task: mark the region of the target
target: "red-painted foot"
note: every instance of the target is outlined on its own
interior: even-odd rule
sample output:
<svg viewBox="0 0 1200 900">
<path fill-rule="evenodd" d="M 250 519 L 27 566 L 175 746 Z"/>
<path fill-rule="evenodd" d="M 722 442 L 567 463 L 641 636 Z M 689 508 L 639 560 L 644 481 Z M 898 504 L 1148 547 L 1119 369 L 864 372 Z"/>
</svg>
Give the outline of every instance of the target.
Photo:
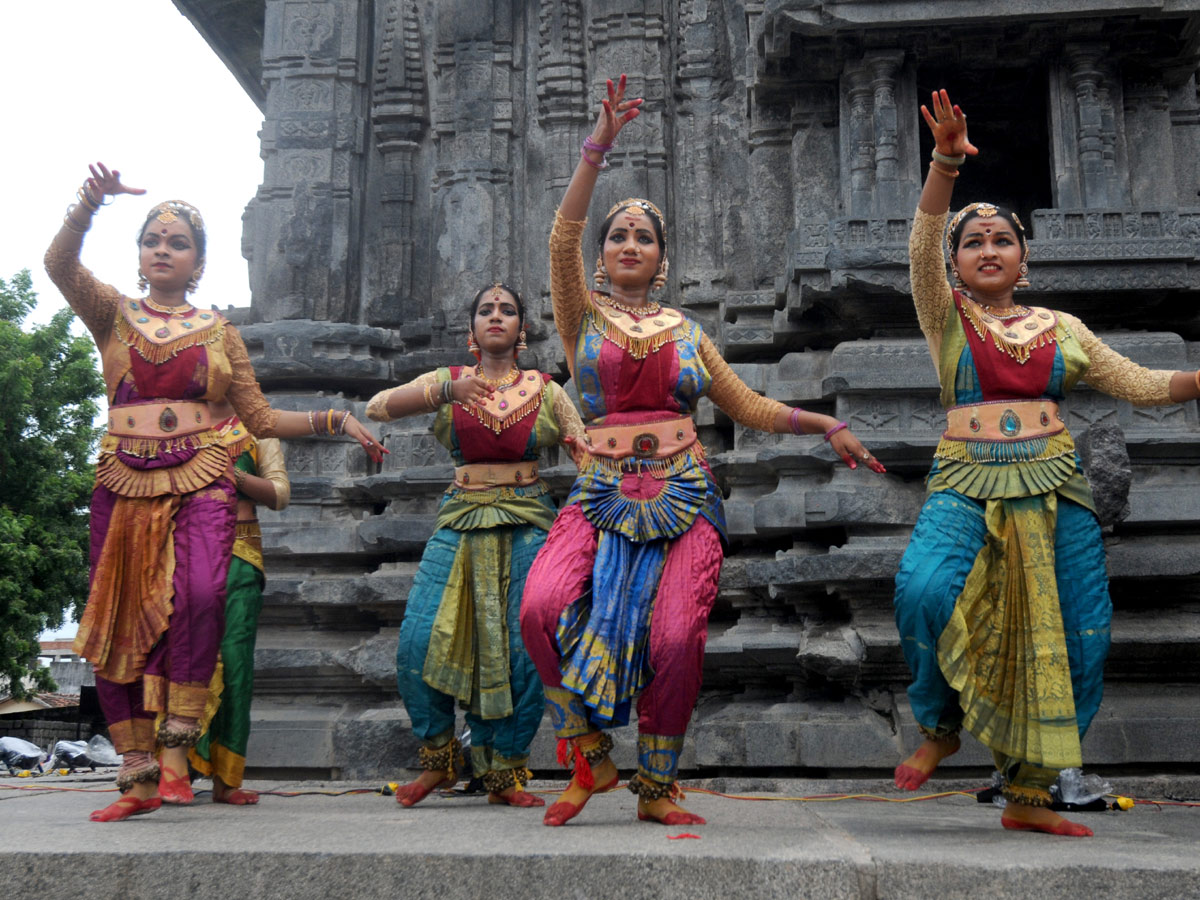
<svg viewBox="0 0 1200 900">
<path fill-rule="evenodd" d="M 161 771 L 159 786 L 159 792 L 161 796 L 162 802 L 173 805 L 187 805 L 193 803 L 194 795 L 189 779 L 185 776 L 178 775 L 170 769 L 164 766 Z"/>
<path fill-rule="evenodd" d="M 1086 826 L 1079 824 L 1058 816 L 1054 817 L 1057 821 L 1029 821 L 1007 818 L 1002 816 L 1001 823 L 1004 828 L 1011 830 L 1034 831 L 1055 835 L 1077 837 L 1089 837 L 1094 836 L 1093 831 Z"/>
<path fill-rule="evenodd" d="M 103 809 L 93 811 L 90 815 L 90 820 L 94 822 L 114 822 L 123 820 L 135 815 L 150 813 L 160 808 L 162 804 L 162 798 L 157 796 L 149 798 L 143 800 L 131 795 L 127 794 Z"/>
<path fill-rule="evenodd" d="M 219 795 L 214 789 L 213 798 L 213 802 L 239 806 L 252 805 L 256 805 L 259 801 L 259 796 L 257 792 L 238 788 L 228 788 Z"/>
<path fill-rule="evenodd" d="M 620 776 L 614 776 L 608 783 L 593 788 L 581 803 L 575 804 L 560 800 L 548 808 L 544 817 L 544 824 L 553 827 L 561 826 L 575 817 L 580 813 L 594 794 L 607 791 L 613 789 L 618 782 Z M 571 783 L 575 783 L 573 778 Z"/>
<path fill-rule="evenodd" d="M 418 780 L 398 788 L 396 792 L 396 800 L 403 807 L 412 807 L 426 798 L 432 791 L 445 788 L 453 788 L 458 781 L 448 778 L 427 787 Z"/>
<path fill-rule="evenodd" d="M 544 800 L 524 790 L 518 791 L 510 789 L 510 793 L 488 793 L 488 804 L 505 805 L 525 808 L 542 807 L 546 805 Z"/>
<path fill-rule="evenodd" d="M 692 825 L 701 825 L 706 824 L 706 819 L 698 815 L 683 810 L 671 811 L 661 818 L 639 810 L 637 818 L 641 821 L 655 822 L 669 826 Z"/>
</svg>

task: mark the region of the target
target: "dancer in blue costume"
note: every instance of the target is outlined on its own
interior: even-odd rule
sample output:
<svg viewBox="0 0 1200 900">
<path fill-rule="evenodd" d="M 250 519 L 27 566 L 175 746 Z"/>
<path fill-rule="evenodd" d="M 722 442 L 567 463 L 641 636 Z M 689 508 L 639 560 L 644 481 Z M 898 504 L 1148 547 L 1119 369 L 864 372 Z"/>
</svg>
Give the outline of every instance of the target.
<svg viewBox="0 0 1200 900">
<path fill-rule="evenodd" d="M 942 247 L 954 179 L 966 157 L 979 151 L 968 141 L 965 117 L 944 91 L 933 94 L 933 110 L 920 108 L 937 142 L 910 239 L 912 289 L 918 317 L 939 374 L 948 423 L 927 482 L 929 492 L 896 579 L 895 610 L 903 651 L 915 677 L 908 696 L 925 741 L 895 772 L 896 786 L 915 791 L 944 758 L 957 751 L 963 725 L 992 750 L 1008 802 L 1001 821 L 1005 828 L 1085 837 L 1093 832 L 1050 811 L 1049 789 L 1061 768 L 1081 765 L 1080 741 L 1099 706 L 1111 615 L 1102 542 L 1091 493 L 1057 404 L 1078 381 L 1138 405 L 1174 404 L 1200 397 L 1200 373 L 1147 370 L 1111 350 L 1071 314 L 1016 303 L 1013 289 L 1028 286 L 1027 241 L 1017 214 L 990 203 L 971 203 L 953 218 L 945 239 L 958 288 L 948 284 Z"/>
<path fill-rule="evenodd" d="M 522 790 L 531 775 L 526 767 L 530 744 L 541 721 L 544 701 L 540 679 L 522 643 L 518 617 L 526 575 L 553 521 L 556 507 L 538 472 L 539 451 L 584 433 L 582 423 L 568 396 L 546 374 L 517 367 L 516 354 L 525 347 L 524 308 L 517 292 L 499 283 L 480 290 L 472 302 L 469 347 L 480 361 L 478 366 L 442 368 L 375 396 L 366 407 L 370 418 L 381 421 L 435 411 L 434 434 L 455 459 L 455 480 L 441 500 L 436 530 L 425 549 L 406 606 L 397 653 L 397 685 L 422 746 L 419 756 L 424 773 L 396 792 L 399 804 L 412 807 L 436 788 L 455 785 L 460 746 L 454 734 L 456 700 L 464 708 L 471 731 L 472 766 L 488 790 L 490 803 L 527 807 L 545 805 L 541 799 Z"/>
</svg>

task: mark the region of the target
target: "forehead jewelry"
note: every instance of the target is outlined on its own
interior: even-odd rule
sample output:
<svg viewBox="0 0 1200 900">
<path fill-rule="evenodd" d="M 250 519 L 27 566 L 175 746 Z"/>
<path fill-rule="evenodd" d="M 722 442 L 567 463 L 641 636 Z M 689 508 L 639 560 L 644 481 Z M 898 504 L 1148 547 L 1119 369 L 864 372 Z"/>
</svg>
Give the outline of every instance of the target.
<svg viewBox="0 0 1200 900">
<path fill-rule="evenodd" d="M 953 254 L 955 250 L 952 241 L 952 235 L 962 221 L 970 214 L 974 212 L 980 217 L 988 218 L 996 215 L 998 211 L 997 205 L 987 202 L 976 202 L 967 205 L 954 216 L 947 229 L 945 236 L 945 245 L 948 253 Z"/>
<path fill-rule="evenodd" d="M 150 210 L 150 215 L 164 225 L 173 223 L 181 217 L 185 218 L 193 230 L 198 233 L 204 232 L 204 222 L 198 210 L 186 202 L 179 200 L 169 200 L 159 204 Z"/>
<path fill-rule="evenodd" d="M 657 220 L 665 235 L 665 220 L 659 208 L 650 201 L 640 198 L 631 197 L 616 203 L 608 212 L 606 219 L 623 209 L 632 216 L 645 215 L 653 215 Z"/>
</svg>

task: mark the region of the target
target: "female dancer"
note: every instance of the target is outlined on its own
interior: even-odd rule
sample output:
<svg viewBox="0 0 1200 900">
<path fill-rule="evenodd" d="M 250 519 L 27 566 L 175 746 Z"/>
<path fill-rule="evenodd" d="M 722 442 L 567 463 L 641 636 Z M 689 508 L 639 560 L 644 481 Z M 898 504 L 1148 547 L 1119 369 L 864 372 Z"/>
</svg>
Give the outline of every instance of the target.
<svg viewBox="0 0 1200 900">
<path fill-rule="evenodd" d="M 933 111 L 920 107 L 937 143 L 910 239 L 912 289 L 918 317 L 938 371 L 948 423 L 927 482 L 929 492 L 896 579 L 895 611 L 903 649 L 915 679 L 908 694 L 925 742 L 895 771 L 896 786 L 914 791 L 944 758 L 957 751 L 961 725 L 990 747 L 1005 782 L 1003 827 L 1085 837 L 1093 832 L 1050 811 L 1049 788 L 1062 768 L 1081 765 L 1080 740 L 1099 706 L 1111 615 L 1102 542 L 1091 495 L 1071 439 L 1058 412 L 1058 402 L 1082 377 L 1094 388 L 1139 405 L 1161 405 L 1200 397 L 1200 374 L 1146 370 L 1111 350 L 1072 315 L 1015 302 L 1014 289 L 1027 286 L 1027 239 L 1017 214 L 990 203 L 971 203 L 954 217 L 945 240 L 958 288 L 949 286 L 941 246 L 955 176 L 967 156 L 979 152 L 968 140 L 965 117 L 944 90 L 933 94 Z"/>
<path fill-rule="evenodd" d="M 720 492 L 708 467 L 690 414 L 705 393 L 732 418 L 747 426 L 778 433 L 822 433 L 852 469 L 862 460 L 879 473 L 884 469 L 837 420 L 786 406 L 756 394 L 738 379 L 695 321 L 650 299 L 666 282 L 665 222 L 649 201 L 632 199 L 614 205 L 600 229 L 596 282 L 610 284 L 608 294 L 588 291 L 581 252 L 584 221 L 598 174 L 621 128 L 638 115 L 641 99 L 624 100 L 626 77 L 617 86 L 608 81 L 608 95 L 563 199 L 550 240 L 553 313 L 589 422 L 581 473 L 529 576 L 522 614 L 523 636 L 544 683 L 563 762 L 571 745 L 576 766 L 569 787 L 545 815 L 546 825 L 561 825 L 578 814 L 592 794 L 614 786 L 618 774 L 608 755 L 613 740 L 599 729 L 626 724 L 633 696 L 639 696 L 638 774 L 628 785 L 638 797 L 638 818 L 669 824 L 702 824 L 705 820 L 677 806 L 676 770 L 683 739 L 700 686 L 707 618 L 716 595 L 724 527 Z"/>
<path fill-rule="evenodd" d="M 226 584 L 237 513 L 228 455 L 214 427 L 208 401 L 227 399 L 253 433 L 260 436 L 295 437 L 347 433 L 359 441 L 373 461 L 381 460 L 381 447 L 347 411 L 282 412 L 271 409 L 259 389 L 243 343 L 235 328 L 216 312 L 198 310 L 186 300 L 204 271 L 205 229 L 198 211 L 180 200 L 161 203 L 151 210 L 138 237 L 140 281 L 149 294 L 134 300 L 98 280 L 78 261 L 82 240 L 105 196 L 145 192 L 122 184 L 118 172 L 96 164 L 44 258 L 49 275 L 92 334 L 100 351 L 110 410 L 108 432 L 101 442 L 91 512 L 90 596 L 73 647 L 94 664 L 98 693 L 116 749 L 124 755 L 117 782 L 123 797 L 91 815 L 94 821 L 115 821 L 159 808 L 162 799 L 189 803 L 186 748 L 195 743 L 221 638 Z M 155 756 L 157 713 L 166 715 L 156 739 L 163 746 L 161 775 Z"/>
<path fill-rule="evenodd" d="M 196 745 L 188 753 L 190 765 L 200 773 L 213 777 L 213 802 L 237 805 L 257 804 L 257 792 L 242 789 L 250 722 L 254 669 L 254 650 L 264 582 L 262 539 L 256 510 L 259 502 L 276 511 L 286 508 L 290 498 L 290 485 L 280 441 L 273 438 L 256 439 L 239 419 L 227 401 L 210 405 L 217 431 L 230 456 L 230 476 L 237 490 L 237 523 L 226 589 L 224 634 L 220 646 L 220 661 L 210 702 L 216 706 Z"/>
<path fill-rule="evenodd" d="M 538 451 L 583 433 L 580 417 L 564 391 L 543 373 L 518 368 L 516 356 L 525 347 L 524 308 L 517 291 L 498 283 L 480 290 L 472 301 L 468 345 L 479 361 L 477 367 L 445 367 L 377 395 L 368 403 L 367 415 L 379 422 L 435 411 L 434 434 L 456 461 L 455 480 L 443 496 L 434 533 L 424 551 L 405 609 L 397 653 L 397 685 L 422 746 L 418 754 L 423 774 L 397 791 L 397 801 L 406 808 L 420 802 L 431 790 L 456 784 L 460 744 L 454 736 L 455 699 L 464 707 L 471 732 L 472 767 L 487 789 L 489 803 L 526 807 L 543 806 L 545 801 L 523 790 L 531 774 L 526 767 L 531 743 L 543 714 L 541 684 L 521 640 L 518 618 L 526 574 L 555 516 L 554 503 L 538 473 Z"/>
</svg>

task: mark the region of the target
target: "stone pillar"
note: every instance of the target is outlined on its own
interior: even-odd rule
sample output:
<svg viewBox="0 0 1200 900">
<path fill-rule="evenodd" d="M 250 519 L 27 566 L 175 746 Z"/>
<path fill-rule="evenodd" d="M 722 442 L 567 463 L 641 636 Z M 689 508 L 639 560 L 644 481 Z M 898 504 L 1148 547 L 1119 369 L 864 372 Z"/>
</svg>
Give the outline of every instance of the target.
<svg viewBox="0 0 1200 900">
<path fill-rule="evenodd" d="M 671 111 L 674 105 L 668 86 L 670 55 L 666 50 L 667 26 L 664 0 L 590 0 L 587 5 L 586 31 L 590 44 L 591 85 L 588 96 L 596 102 L 605 93 L 605 80 L 623 72 L 636 75 L 635 92 L 645 98 L 645 111 L 638 118 L 636 126 L 622 133 L 621 143 L 609 156 L 610 170 L 598 184 L 592 204 L 592 220 L 598 222 L 613 203 L 629 196 L 642 196 L 656 203 L 670 222 L 673 218 L 673 197 L 667 171 L 668 149 L 672 144 Z M 668 250 L 673 256 L 676 246 L 674 235 L 668 232 Z"/>
<path fill-rule="evenodd" d="M 420 25 L 414 0 L 391 0 L 386 4 L 373 83 L 371 119 L 378 152 L 382 162 L 382 184 L 378 195 L 379 213 L 375 226 L 378 239 L 363 247 L 368 301 L 366 316 L 368 324 L 396 327 L 415 318 L 431 317 L 428 291 L 414 292 L 415 243 L 414 210 L 416 206 L 417 173 L 415 169 L 421 141 L 428 129 L 427 97 Z"/>
<path fill-rule="evenodd" d="M 904 185 L 896 98 L 897 76 L 905 55 L 899 49 L 867 54 L 864 61 L 871 74 L 875 163 L 875 211 L 881 213 L 897 212 L 909 197 Z"/>
<path fill-rule="evenodd" d="M 432 233 L 438 236 L 433 258 L 433 280 L 441 304 L 449 309 L 451 331 L 465 333 L 466 305 L 477 289 L 491 281 L 512 279 L 523 236 L 521 211 L 513 206 L 522 162 L 522 142 L 513 139 L 518 117 L 523 128 L 524 108 L 513 101 L 522 97 L 520 71 L 526 44 L 514 40 L 514 7 L 509 0 L 485 2 L 449 2 L 437 8 L 435 71 L 438 88 L 434 116 L 436 143 Z"/>
<path fill-rule="evenodd" d="M 1063 66 L 1052 80 L 1052 124 L 1054 132 L 1057 207 L 1109 208 L 1129 205 L 1129 181 L 1122 120 L 1119 115 L 1121 90 L 1119 82 L 1106 69 L 1104 59 L 1111 50 L 1105 43 L 1067 44 Z"/>
<path fill-rule="evenodd" d="M 257 316 L 267 320 L 308 318 L 346 322 L 359 321 L 358 265 L 360 216 L 358 203 L 351 198 L 351 186 L 358 183 L 364 146 L 365 72 L 370 53 L 363 24 L 369 17 L 368 0 L 267 0 L 263 71 L 267 92 L 266 116 L 262 136 L 262 154 L 265 161 L 264 182 L 257 195 L 251 217 L 255 236 L 251 259 L 251 282 Z"/>
<path fill-rule="evenodd" d="M 544 190 L 552 196 L 551 202 L 556 205 L 577 165 L 582 138 L 589 133 L 593 114 L 586 88 L 586 55 L 581 0 L 541 0 L 538 19 L 537 122 L 540 127 L 546 160 Z"/>
<path fill-rule="evenodd" d="M 1176 183 L 1175 154 L 1172 144 L 1171 123 L 1167 90 L 1161 80 L 1126 83 L 1124 93 L 1124 119 L 1129 155 L 1130 191 L 1134 206 L 1138 208 L 1174 207 L 1179 205 Z"/>
<path fill-rule="evenodd" d="M 842 128 L 843 164 L 848 170 L 843 173 L 842 183 L 847 188 L 845 207 L 848 214 L 854 216 L 867 216 L 872 212 L 874 204 L 875 168 L 872 74 L 869 66 L 859 61 L 847 64 L 844 74 Z"/>
</svg>

